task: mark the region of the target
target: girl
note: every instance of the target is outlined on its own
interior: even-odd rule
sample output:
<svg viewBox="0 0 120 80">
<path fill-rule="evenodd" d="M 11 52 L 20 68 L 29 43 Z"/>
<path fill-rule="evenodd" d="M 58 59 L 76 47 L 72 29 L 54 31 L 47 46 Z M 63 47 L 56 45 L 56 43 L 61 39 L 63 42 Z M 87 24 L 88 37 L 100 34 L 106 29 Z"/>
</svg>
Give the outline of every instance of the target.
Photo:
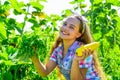
<svg viewBox="0 0 120 80">
<path fill-rule="evenodd" d="M 86 24 L 86 22 L 82 16 L 77 15 L 73 15 L 71 16 L 66 18 L 63 23 L 61 27 L 60 26 L 59 36 L 52 48 L 50 60 L 48 61 L 46 65 L 44 65 L 39 61 L 35 55 L 31 58 L 34 65 L 36 69 L 41 76 L 46 76 L 56 68 L 54 67 L 58 66 L 59 69 L 61 73 L 62 73 L 66 80 L 105 80 L 103 73 L 98 60 L 96 53 L 95 53 L 89 49 L 85 49 L 81 57 L 77 56 L 75 52 L 77 48 L 81 46 L 82 45 L 87 44 L 93 42 L 92 39 L 89 28 Z"/>
</svg>

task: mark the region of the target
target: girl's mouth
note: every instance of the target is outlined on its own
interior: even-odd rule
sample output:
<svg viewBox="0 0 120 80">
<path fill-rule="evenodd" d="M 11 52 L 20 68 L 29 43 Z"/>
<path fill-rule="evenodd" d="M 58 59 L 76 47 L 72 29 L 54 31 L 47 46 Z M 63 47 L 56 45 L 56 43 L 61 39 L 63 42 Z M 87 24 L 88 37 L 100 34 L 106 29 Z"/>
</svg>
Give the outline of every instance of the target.
<svg viewBox="0 0 120 80">
<path fill-rule="evenodd" d="M 60 32 L 64 35 L 70 35 L 64 31 L 62 31 Z"/>
</svg>

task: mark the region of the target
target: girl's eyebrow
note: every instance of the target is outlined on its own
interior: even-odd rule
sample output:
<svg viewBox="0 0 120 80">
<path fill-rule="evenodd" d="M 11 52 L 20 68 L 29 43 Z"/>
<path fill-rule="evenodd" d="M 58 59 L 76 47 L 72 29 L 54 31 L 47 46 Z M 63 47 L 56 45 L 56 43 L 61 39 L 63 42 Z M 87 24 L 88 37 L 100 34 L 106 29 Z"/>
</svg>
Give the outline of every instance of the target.
<svg viewBox="0 0 120 80">
<path fill-rule="evenodd" d="M 69 24 L 71 25 L 75 27 L 77 27 L 73 24 Z"/>
<path fill-rule="evenodd" d="M 69 24 L 72 26 L 75 28 L 77 27 L 73 24 Z M 67 21 L 63 21 L 63 23 L 67 23 Z"/>
<path fill-rule="evenodd" d="M 75 27 L 77 27 L 73 24 L 69 24 L 71 25 Z M 67 23 L 67 21 L 63 21 L 63 23 Z"/>
</svg>

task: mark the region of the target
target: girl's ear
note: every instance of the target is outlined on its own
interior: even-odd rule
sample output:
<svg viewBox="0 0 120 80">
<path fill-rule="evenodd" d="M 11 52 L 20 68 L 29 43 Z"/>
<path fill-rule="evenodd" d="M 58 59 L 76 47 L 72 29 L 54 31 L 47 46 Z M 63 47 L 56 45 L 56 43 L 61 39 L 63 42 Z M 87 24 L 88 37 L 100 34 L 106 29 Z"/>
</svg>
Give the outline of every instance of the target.
<svg viewBox="0 0 120 80">
<path fill-rule="evenodd" d="M 77 38 L 81 36 L 81 33 L 77 33 Z"/>
</svg>

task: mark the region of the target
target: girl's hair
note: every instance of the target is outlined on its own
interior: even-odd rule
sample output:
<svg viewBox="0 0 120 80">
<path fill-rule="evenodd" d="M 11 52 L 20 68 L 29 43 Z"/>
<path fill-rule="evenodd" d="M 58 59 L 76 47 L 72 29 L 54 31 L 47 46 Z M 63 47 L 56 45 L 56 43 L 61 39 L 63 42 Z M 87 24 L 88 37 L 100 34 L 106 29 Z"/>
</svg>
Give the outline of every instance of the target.
<svg viewBox="0 0 120 80">
<path fill-rule="evenodd" d="M 73 15 L 70 17 L 74 17 L 80 21 L 80 26 L 79 31 L 81 34 L 82 35 L 78 38 L 76 40 L 80 42 L 83 42 L 83 44 L 87 44 L 93 42 L 92 35 L 91 35 L 89 26 L 87 24 L 87 20 L 84 20 L 86 19 L 82 16 L 78 15 Z M 101 78 L 101 80 L 106 80 L 104 76 L 105 76 L 101 67 L 100 62 L 98 58 L 97 53 L 94 52 L 93 55 L 93 60 L 95 65 L 95 69 L 96 69 L 98 73 Z M 51 55 L 55 48 L 56 48 L 62 43 L 62 39 L 59 37 L 58 36 L 53 46 L 52 47 L 52 48 L 50 53 Z"/>
</svg>

